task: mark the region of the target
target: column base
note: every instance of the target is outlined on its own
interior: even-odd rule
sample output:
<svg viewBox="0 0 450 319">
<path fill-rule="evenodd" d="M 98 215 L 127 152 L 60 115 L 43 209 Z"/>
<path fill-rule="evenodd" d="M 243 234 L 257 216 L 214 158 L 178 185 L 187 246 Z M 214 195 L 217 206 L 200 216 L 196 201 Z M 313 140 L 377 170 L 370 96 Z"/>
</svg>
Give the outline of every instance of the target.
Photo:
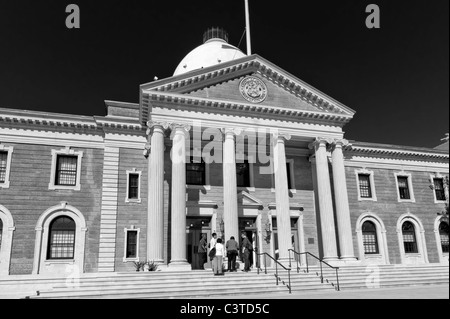
<svg viewBox="0 0 450 319">
<path fill-rule="evenodd" d="M 186 261 L 173 261 L 175 262 L 170 262 L 167 266 L 166 272 L 167 271 L 190 271 L 192 270 L 192 266 Z"/>
</svg>

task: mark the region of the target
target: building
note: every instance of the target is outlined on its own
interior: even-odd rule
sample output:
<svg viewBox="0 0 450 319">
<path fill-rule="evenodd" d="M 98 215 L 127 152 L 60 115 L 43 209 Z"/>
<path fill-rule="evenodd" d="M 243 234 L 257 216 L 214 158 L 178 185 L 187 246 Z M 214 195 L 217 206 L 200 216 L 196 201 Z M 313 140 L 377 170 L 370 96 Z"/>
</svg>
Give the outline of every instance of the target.
<svg viewBox="0 0 450 319">
<path fill-rule="evenodd" d="M 149 260 L 159 263 L 162 270 L 188 270 L 201 268 L 197 248 L 201 233 L 216 233 L 226 239 L 245 231 L 258 252 L 265 252 L 285 263 L 290 259 L 289 248 L 299 252 L 307 251 L 337 265 L 448 263 L 448 217 L 441 214 L 448 199 L 448 148 L 420 148 L 345 140 L 343 128 L 354 117 L 354 111 L 256 54 L 247 56 L 229 43 L 225 31 L 215 29 L 205 33 L 204 43 L 185 57 L 172 77 L 140 85 L 139 104 L 105 101 L 107 116 L 81 116 L 0 108 L 0 276 L 24 274 L 61 274 L 71 272 L 113 272 L 134 270 L 132 261 Z M 251 258 L 257 265 L 258 259 L 255 252 Z"/>
</svg>

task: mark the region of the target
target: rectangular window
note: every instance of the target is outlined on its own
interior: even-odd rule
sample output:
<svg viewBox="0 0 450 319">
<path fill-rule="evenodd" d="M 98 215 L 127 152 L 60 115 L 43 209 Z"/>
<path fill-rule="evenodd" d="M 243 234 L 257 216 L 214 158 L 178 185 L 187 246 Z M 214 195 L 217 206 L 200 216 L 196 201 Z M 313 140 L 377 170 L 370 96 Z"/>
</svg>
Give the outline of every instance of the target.
<svg viewBox="0 0 450 319">
<path fill-rule="evenodd" d="M 236 168 L 237 186 L 240 187 L 251 187 L 250 182 L 250 166 L 247 160 L 243 163 L 238 163 L 236 164 Z"/>
<path fill-rule="evenodd" d="M 129 186 L 128 195 L 129 199 L 139 199 L 139 174 L 129 174 Z"/>
<path fill-rule="evenodd" d="M 378 245 L 377 240 L 376 233 L 372 233 L 368 232 L 367 233 L 363 233 L 363 238 L 364 250 L 365 254 L 378 254 Z"/>
<path fill-rule="evenodd" d="M 434 181 L 434 187 L 436 198 L 436 200 L 440 201 L 444 201 L 446 200 L 445 196 L 444 187 L 444 183 L 442 178 L 435 178 Z"/>
<path fill-rule="evenodd" d="M 186 183 L 189 185 L 206 185 L 205 171 L 205 164 L 202 159 L 201 163 L 195 162 L 194 162 L 193 158 L 191 158 L 189 163 L 186 164 Z"/>
<path fill-rule="evenodd" d="M 370 175 L 368 174 L 360 174 L 358 175 L 359 181 L 360 197 L 363 198 L 372 198 L 372 194 L 370 180 Z"/>
<path fill-rule="evenodd" d="M 74 259 L 74 253 L 75 233 L 74 231 L 64 230 L 58 231 L 52 231 L 50 237 L 49 254 L 48 259 Z"/>
<path fill-rule="evenodd" d="M 5 183 L 6 181 L 6 175 L 7 163 L 8 153 L 3 151 L 1 151 L 0 154 L 0 183 Z"/>
<path fill-rule="evenodd" d="M 135 230 L 130 230 L 126 232 L 127 236 L 126 243 L 126 258 L 136 258 L 137 256 L 137 244 L 138 232 Z"/>
<path fill-rule="evenodd" d="M 76 186 L 77 178 L 77 167 L 78 157 L 74 156 L 58 155 L 57 158 L 55 185 L 64 186 Z"/>
<path fill-rule="evenodd" d="M 416 241 L 414 233 L 403 233 L 403 237 L 405 253 L 418 253 L 418 250 Z"/>
<path fill-rule="evenodd" d="M 410 194 L 410 192 L 408 182 L 408 177 L 403 176 L 399 176 L 398 179 L 398 185 L 399 189 L 400 199 L 407 199 L 407 200 L 411 199 Z"/>
</svg>

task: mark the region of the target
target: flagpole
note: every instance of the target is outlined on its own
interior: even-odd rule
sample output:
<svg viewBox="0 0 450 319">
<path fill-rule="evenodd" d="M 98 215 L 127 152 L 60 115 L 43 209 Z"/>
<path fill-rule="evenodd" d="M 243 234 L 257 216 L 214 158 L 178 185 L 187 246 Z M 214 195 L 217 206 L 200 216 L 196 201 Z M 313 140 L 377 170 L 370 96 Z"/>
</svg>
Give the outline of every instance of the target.
<svg viewBox="0 0 450 319">
<path fill-rule="evenodd" d="M 249 4 L 248 0 L 245 0 L 245 5 L 246 23 L 246 30 L 247 48 L 247 55 L 251 55 L 251 43 L 250 24 L 249 8 Z"/>
</svg>

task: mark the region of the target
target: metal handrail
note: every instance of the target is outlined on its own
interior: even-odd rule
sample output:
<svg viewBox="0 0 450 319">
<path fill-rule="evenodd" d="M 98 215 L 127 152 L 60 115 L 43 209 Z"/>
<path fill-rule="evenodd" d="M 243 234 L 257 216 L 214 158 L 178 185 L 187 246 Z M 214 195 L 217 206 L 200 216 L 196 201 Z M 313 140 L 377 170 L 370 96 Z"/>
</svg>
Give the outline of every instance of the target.
<svg viewBox="0 0 450 319">
<path fill-rule="evenodd" d="M 279 285 L 280 278 L 278 275 L 278 264 L 288 272 L 288 285 L 286 285 L 284 281 L 281 282 L 288 287 L 290 295 L 292 293 L 291 284 L 291 278 L 290 273 L 291 269 L 287 268 L 273 257 L 267 253 L 256 253 L 257 257 L 264 255 L 264 271 L 266 275 L 267 273 L 267 269 L 266 256 L 270 258 L 274 261 L 275 261 L 275 266 L 276 274 L 275 272 L 276 281 L 276 285 Z M 261 267 L 257 265 L 257 274 L 259 275 Z"/>
<path fill-rule="evenodd" d="M 332 266 L 318 257 L 308 252 L 299 253 L 292 249 L 289 249 L 289 267 L 293 267 L 291 265 L 291 252 L 292 252 L 297 255 L 301 256 L 302 255 L 306 255 L 306 268 L 307 268 L 306 272 L 309 273 L 309 270 L 308 255 L 311 256 L 319 261 L 320 267 L 320 273 L 321 283 L 323 283 L 323 268 L 322 264 L 324 264 L 331 268 L 335 270 L 336 274 L 336 287 L 335 289 L 340 292 L 339 275 L 338 273 L 339 267 L 336 267 Z M 299 261 L 298 259 L 296 260 L 297 264 L 297 272 L 298 274 L 300 270 Z"/>
</svg>

